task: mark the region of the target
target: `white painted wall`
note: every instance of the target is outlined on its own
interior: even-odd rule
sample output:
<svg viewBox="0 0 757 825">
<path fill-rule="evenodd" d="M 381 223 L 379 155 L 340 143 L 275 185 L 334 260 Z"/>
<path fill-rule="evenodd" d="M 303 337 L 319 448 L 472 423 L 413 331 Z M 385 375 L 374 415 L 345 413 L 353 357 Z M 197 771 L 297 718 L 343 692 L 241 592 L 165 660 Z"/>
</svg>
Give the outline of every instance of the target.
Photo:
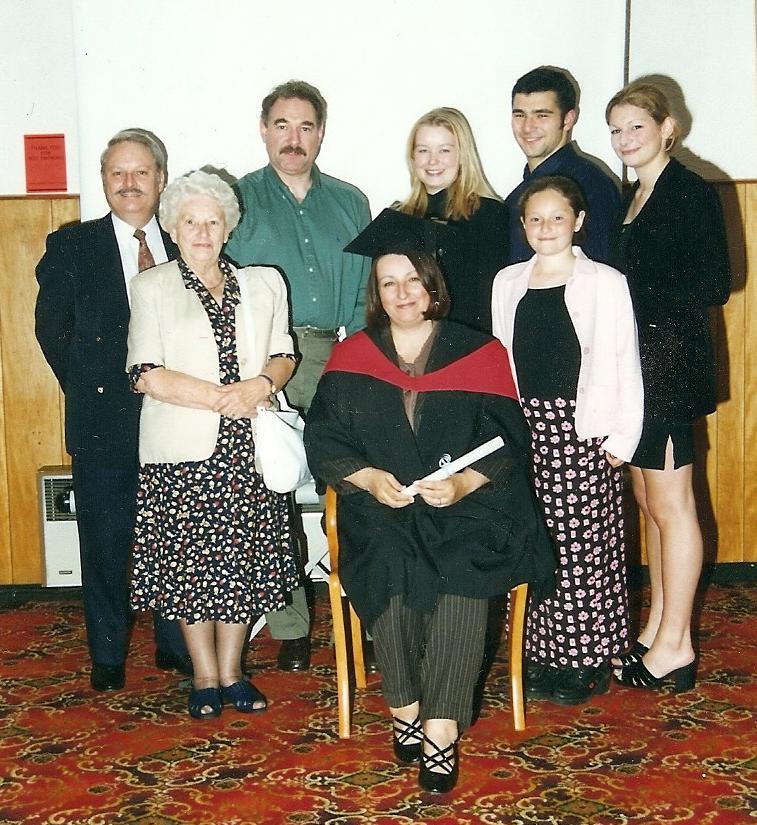
<svg viewBox="0 0 757 825">
<path fill-rule="evenodd" d="M 756 5 L 754 0 L 676 0 L 632 0 L 630 39 L 630 79 L 649 74 L 662 74 L 673 78 L 681 89 L 688 114 L 683 117 L 684 124 L 690 120 L 691 129 L 679 154 L 683 162 L 707 178 L 757 179 L 757 96 Z"/>
<path fill-rule="evenodd" d="M 354 183 L 369 195 L 374 213 L 408 192 L 408 177 L 402 153 L 411 122 L 433 106 L 452 105 L 462 109 L 471 120 L 488 176 L 496 189 L 505 195 L 520 179 L 523 160 L 509 127 L 510 88 L 519 75 L 544 61 L 569 68 L 583 87 L 583 116 L 575 134 L 582 148 L 613 163 L 602 115 L 605 102 L 622 82 L 624 0 L 564 0 L 550 8 L 506 0 L 377 0 L 371 3 L 354 0 L 292 0 L 278 4 L 231 0 L 210 5 L 204 0 L 131 0 L 128 14 L 141 25 L 123 28 L 121 5 L 101 0 L 73 0 L 77 79 L 81 129 L 83 214 L 90 217 L 104 212 L 96 159 L 110 135 L 125 125 L 141 125 L 154 130 L 168 145 L 171 177 L 210 162 L 239 176 L 268 162 L 258 132 L 259 103 L 272 86 L 293 76 L 317 84 L 329 102 L 329 121 L 319 164 L 323 170 Z M 602 26 L 603 38 L 582 21 L 589 19 Z"/>
<path fill-rule="evenodd" d="M 78 120 L 77 115 L 70 0 L 0 0 L 0 124 L 0 194 L 25 194 L 24 134 L 64 133 L 66 138 L 68 192 L 79 192 L 78 157 Z"/>
<path fill-rule="evenodd" d="M 330 103 L 330 118 L 319 165 L 326 171 L 355 183 L 369 195 L 374 212 L 408 191 L 403 153 L 406 136 L 413 119 L 437 104 L 461 107 L 473 125 L 487 174 L 498 192 L 505 194 L 517 183 L 524 162 L 509 129 L 509 92 L 516 77 L 542 62 L 570 68 L 582 88 L 582 115 L 574 133 L 580 147 L 621 171 L 609 147 L 603 116 L 605 102 L 622 84 L 624 0 L 568 0 L 541 6 L 510 0 L 328 0 L 291 0 L 277 5 L 249 0 L 133 0 L 127 6 L 114 0 L 0 0 L 0 146 L 0 194 L 24 193 L 23 133 L 65 132 L 67 140 L 69 192 L 81 191 L 85 218 L 105 212 L 98 171 L 98 157 L 109 136 L 126 125 L 151 127 L 168 144 L 171 177 L 208 162 L 240 175 L 267 162 L 257 125 L 260 100 L 274 84 L 291 77 L 303 77 L 319 86 Z M 674 77 L 682 88 L 693 120 L 685 159 L 709 177 L 757 178 L 757 95 L 754 0 L 670 0 L 632 0 L 630 76 L 656 71 Z"/>
</svg>

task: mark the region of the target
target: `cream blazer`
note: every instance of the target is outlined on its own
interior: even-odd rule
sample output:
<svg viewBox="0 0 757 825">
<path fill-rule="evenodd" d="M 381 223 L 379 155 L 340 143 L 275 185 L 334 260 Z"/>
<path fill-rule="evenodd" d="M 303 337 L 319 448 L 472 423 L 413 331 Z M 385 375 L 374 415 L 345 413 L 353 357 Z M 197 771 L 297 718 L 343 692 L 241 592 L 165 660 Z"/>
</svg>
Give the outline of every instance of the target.
<svg viewBox="0 0 757 825">
<path fill-rule="evenodd" d="M 216 383 L 220 382 L 217 349 L 210 322 L 196 292 L 186 288 L 177 263 L 172 261 L 138 274 L 131 283 L 131 315 L 128 337 L 127 371 L 134 365 L 150 363 Z M 289 333 L 289 310 L 285 284 L 279 272 L 273 267 L 254 266 L 235 270 L 237 280 L 245 279 L 252 306 L 254 334 L 249 337 L 241 305 L 236 306 L 236 335 L 240 377 L 246 379 L 258 376 L 272 354 L 293 353 L 293 341 Z M 145 396 L 140 419 L 139 456 L 141 463 L 171 463 L 206 460 L 216 447 L 220 421 L 220 413 L 175 405 Z"/>
<path fill-rule="evenodd" d="M 576 401 L 575 424 L 576 433 L 580 439 L 603 438 L 602 449 L 626 461 L 631 459 L 641 436 L 643 417 L 643 389 L 636 324 L 626 279 L 620 272 L 608 266 L 588 259 L 579 247 L 572 247 L 576 258 L 573 273 L 566 283 L 565 303 L 580 345 L 581 357 Z M 512 353 L 514 323 L 517 306 L 527 290 L 530 276 L 536 261 L 536 255 L 528 261 L 510 266 L 497 273 L 493 284 L 492 303 L 493 333 L 507 349 L 514 378 L 517 385 L 517 373 Z"/>
</svg>

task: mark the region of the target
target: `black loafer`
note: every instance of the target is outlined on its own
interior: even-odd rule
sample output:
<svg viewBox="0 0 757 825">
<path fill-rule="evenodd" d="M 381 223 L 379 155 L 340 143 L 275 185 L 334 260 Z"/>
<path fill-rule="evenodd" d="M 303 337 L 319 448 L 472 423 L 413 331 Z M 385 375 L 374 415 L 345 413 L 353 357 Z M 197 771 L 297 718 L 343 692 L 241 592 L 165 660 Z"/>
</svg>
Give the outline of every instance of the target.
<svg viewBox="0 0 757 825">
<path fill-rule="evenodd" d="M 310 656 L 311 652 L 310 639 L 307 637 L 302 637 L 295 639 L 288 639 L 282 641 L 277 659 L 277 665 L 280 670 L 291 672 L 297 672 L 309 670 L 310 664 Z"/>
<path fill-rule="evenodd" d="M 158 669 L 165 670 L 173 670 L 185 676 L 193 676 L 193 666 L 189 654 L 178 655 L 168 651 L 157 648 L 155 652 L 155 664 Z"/>
<path fill-rule="evenodd" d="M 575 705 L 584 703 L 594 695 L 599 695 L 604 693 L 608 690 L 610 682 L 610 671 L 609 664 L 604 663 L 597 667 L 585 666 L 561 670 L 553 689 L 551 698 L 553 702 L 563 705 Z"/>
<path fill-rule="evenodd" d="M 531 699 L 547 699 L 551 698 L 554 686 L 560 671 L 559 669 L 531 661 L 527 661 L 524 683 L 526 696 Z"/>
<path fill-rule="evenodd" d="M 97 663 L 93 663 L 90 678 L 90 682 L 93 689 L 97 691 L 104 691 L 119 690 L 123 688 L 125 683 L 125 667 L 123 664 L 119 665 L 106 665 Z"/>
</svg>

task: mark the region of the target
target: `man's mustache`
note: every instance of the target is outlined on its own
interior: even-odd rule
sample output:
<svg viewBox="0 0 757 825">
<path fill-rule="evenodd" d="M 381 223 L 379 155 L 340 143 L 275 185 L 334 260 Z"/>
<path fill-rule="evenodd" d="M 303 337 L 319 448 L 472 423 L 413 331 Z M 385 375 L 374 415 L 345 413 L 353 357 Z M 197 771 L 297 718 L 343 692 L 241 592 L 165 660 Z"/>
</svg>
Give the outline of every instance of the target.
<svg viewBox="0 0 757 825">
<path fill-rule="evenodd" d="M 299 146 L 288 145 L 284 147 L 280 150 L 280 154 L 297 154 L 305 156 L 306 154 L 305 150 Z"/>
<path fill-rule="evenodd" d="M 132 187 L 126 187 L 118 190 L 117 194 L 121 195 L 130 194 L 143 194 L 141 189 Z"/>
</svg>

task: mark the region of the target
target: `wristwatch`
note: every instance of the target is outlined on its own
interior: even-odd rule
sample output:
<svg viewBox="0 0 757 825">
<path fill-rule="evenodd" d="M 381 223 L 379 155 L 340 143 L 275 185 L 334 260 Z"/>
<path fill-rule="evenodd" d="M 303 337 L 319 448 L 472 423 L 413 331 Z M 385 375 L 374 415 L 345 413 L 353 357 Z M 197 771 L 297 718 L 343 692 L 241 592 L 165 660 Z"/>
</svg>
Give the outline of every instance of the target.
<svg viewBox="0 0 757 825">
<path fill-rule="evenodd" d="M 274 381 L 268 374 L 262 372 L 256 377 L 261 377 L 268 381 L 270 385 L 270 394 L 273 395 L 277 393 L 277 388 Z"/>
</svg>

